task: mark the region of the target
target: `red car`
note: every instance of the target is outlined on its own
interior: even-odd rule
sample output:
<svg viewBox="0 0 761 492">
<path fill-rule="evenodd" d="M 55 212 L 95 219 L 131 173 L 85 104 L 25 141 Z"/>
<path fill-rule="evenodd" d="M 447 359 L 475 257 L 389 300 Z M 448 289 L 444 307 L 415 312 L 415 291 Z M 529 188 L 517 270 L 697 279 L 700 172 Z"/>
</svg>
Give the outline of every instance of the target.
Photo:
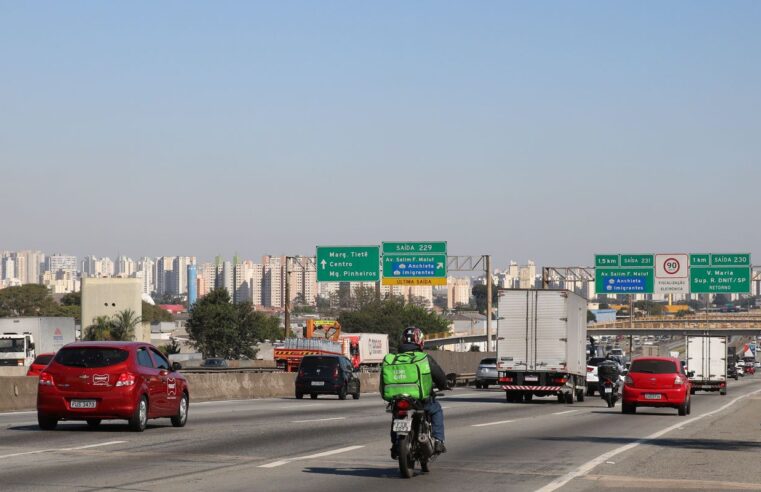
<svg viewBox="0 0 761 492">
<path fill-rule="evenodd" d="M 38 424 L 42 430 L 54 430 L 59 420 L 82 420 L 92 427 L 98 426 L 103 419 L 127 419 L 131 430 L 139 432 L 144 431 L 148 418 L 170 418 L 173 426 L 182 428 L 187 422 L 189 403 L 189 391 L 186 379 L 177 371 L 182 367 L 177 363 L 172 364 L 151 344 L 136 342 L 76 342 L 62 347 L 40 375 L 37 402 Z"/>
<path fill-rule="evenodd" d="M 627 414 L 635 413 L 637 407 L 669 407 L 676 408 L 680 416 L 684 416 L 690 413 L 690 402 L 691 384 L 679 360 L 675 358 L 661 357 L 641 357 L 634 360 L 625 379 L 622 396 L 622 413 Z"/>
<path fill-rule="evenodd" d="M 38 377 L 42 370 L 48 365 L 55 355 L 55 353 L 45 353 L 38 355 L 28 369 L 27 376 L 31 376 Z"/>
</svg>

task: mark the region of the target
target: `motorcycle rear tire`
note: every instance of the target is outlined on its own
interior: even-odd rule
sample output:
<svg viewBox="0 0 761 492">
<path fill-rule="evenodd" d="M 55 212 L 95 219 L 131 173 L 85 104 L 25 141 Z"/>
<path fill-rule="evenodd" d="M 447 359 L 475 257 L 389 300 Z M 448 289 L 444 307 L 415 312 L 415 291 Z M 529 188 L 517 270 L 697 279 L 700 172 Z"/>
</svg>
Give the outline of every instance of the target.
<svg viewBox="0 0 761 492">
<path fill-rule="evenodd" d="M 397 442 L 398 456 L 398 460 L 401 478 L 405 478 L 407 479 L 412 478 L 414 471 L 414 467 L 415 461 L 412 455 L 412 439 L 410 434 L 399 438 Z"/>
</svg>

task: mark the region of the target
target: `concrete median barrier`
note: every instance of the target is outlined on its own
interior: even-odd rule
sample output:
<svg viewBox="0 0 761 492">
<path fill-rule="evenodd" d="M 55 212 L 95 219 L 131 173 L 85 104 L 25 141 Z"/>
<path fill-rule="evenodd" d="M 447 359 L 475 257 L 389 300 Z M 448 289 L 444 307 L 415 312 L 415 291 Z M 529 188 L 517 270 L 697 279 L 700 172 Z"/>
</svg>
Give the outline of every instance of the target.
<svg viewBox="0 0 761 492">
<path fill-rule="evenodd" d="M 210 373 L 208 374 L 186 374 L 190 389 L 191 401 L 238 400 L 260 398 L 287 397 L 294 395 L 296 373 Z M 0 377 L 0 412 L 24 410 L 35 410 L 38 378 L 21 376 L 19 377 Z M 360 377 L 362 393 L 377 392 L 379 387 L 379 373 L 362 373 Z"/>
</svg>

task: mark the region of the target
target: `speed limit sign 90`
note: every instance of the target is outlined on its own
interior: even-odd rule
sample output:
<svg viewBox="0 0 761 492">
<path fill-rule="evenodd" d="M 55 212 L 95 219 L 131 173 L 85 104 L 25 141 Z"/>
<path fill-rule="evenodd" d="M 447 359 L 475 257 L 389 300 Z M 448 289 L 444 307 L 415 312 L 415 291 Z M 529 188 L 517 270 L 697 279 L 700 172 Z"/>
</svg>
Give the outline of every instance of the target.
<svg viewBox="0 0 761 492">
<path fill-rule="evenodd" d="M 688 278 L 688 254 L 655 254 L 655 263 L 656 269 L 655 274 L 656 278 Z"/>
</svg>

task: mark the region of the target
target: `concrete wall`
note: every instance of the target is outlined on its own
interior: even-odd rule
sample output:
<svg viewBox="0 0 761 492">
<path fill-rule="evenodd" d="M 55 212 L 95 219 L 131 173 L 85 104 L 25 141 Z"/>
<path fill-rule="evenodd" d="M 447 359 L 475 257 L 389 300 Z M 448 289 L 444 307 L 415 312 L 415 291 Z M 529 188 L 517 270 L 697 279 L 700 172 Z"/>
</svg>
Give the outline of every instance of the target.
<svg viewBox="0 0 761 492">
<path fill-rule="evenodd" d="M 94 319 L 99 316 L 113 316 L 119 312 L 130 308 L 135 312 L 136 316 L 140 316 L 142 312 L 142 280 L 129 278 L 82 278 L 81 314 L 82 333 L 92 324 Z"/>
<path fill-rule="evenodd" d="M 283 397 L 294 397 L 294 384 L 296 373 L 213 373 L 211 374 L 185 374 L 190 389 L 191 401 L 197 402 L 204 401 Z M 22 410 L 34 410 L 36 406 L 36 396 L 38 381 L 37 377 L 0 377 L 0 412 Z M 377 392 L 379 387 L 379 373 L 364 373 L 360 375 L 362 393 Z"/>
<path fill-rule="evenodd" d="M 468 374 L 475 373 L 480 362 L 483 358 L 492 357 L 496 357 L 496 352 L 462 352 L 440 351 L 431 351 L 427 353 L 441 366 L 445 373 Z"/>
</svg>

